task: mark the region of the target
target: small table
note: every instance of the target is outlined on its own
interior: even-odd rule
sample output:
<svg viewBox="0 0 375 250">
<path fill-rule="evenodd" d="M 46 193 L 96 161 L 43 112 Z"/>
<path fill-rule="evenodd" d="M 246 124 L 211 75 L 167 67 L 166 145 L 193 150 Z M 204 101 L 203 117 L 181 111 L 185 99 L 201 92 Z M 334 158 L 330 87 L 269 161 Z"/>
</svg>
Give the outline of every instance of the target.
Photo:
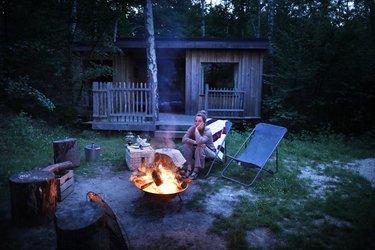
<svg viewBox="0 0 375 250">
<path fill-rule="evenodd" d="M 137 147 L 130 145 L 131 146 L 127 145 L 125 147 L 125 160 L 128 167 L 131 171 L 135 170 L 136 169 L 141 165 L 143 159 L 146 162 L 153 162 L 155 150 L 150 146 L 140 149 Z"/>
</svg>

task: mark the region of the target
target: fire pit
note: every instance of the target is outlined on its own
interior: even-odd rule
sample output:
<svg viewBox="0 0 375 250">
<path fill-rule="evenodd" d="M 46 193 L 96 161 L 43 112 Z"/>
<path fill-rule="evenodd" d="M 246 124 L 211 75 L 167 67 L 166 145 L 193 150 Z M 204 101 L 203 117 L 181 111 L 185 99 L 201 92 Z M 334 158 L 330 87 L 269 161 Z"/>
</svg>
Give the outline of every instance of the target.
<svg viewBox="0 0 375 250">
<path fill-rule="evenodd" d="M 191 180 L 184 179 L 180 172 L 182 165 L 185 161 L 185 160 L 179 151 L 174 149 L 159 149 L 155 151 L 154 161 L 149 163 L 144 160 L 141 164 L 132 174 L 130 180 L 135 183 L 136 187 L 140 189 L 150 196 L 163 200 L 168 200 L 177 196 L 181 199 L 180 194 L 187 189 Z"/>
</svg>

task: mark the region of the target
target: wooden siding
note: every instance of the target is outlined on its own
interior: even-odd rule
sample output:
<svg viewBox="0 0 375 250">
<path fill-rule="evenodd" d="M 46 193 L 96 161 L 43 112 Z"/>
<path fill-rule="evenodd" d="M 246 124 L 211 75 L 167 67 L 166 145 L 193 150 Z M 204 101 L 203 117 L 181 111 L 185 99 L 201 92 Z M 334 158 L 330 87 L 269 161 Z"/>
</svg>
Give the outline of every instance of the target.
<svg viewBox="0 0 375 250">
<path fill-rule="evenodd" d="M 137 130 L 146 131 L 155 130 L 154 94 L 153 96 L 154 87 L 152 84 L 146 83 L 123 83 L 101 82 L 93 82 L 93 128 L 96 129 Z"/>
<path fill-rule="evenodd" d="M 238 63 L 238 79 L 237 86 L 235 88 L 242 91 L 245 91 L 244 108 L 243 117 L 260 117 L 262 73 L 263 56 L 264 52 L 260 51 L 240 50 L 206 50 L 192 49 L 186 51 L 186 75 L 185 114 L 195 114 L 199 110 L 204 108 L 204 95 L 199 94 L 204 92 L 200 89 L 205 86 L 202 82 L 202 71 L 201 63 Z"/>
<path fill-rule="evenodd" d="M 119 54 L 114 57 L 114 63 L 113 78 L 113 82 L 129 82 L 133 80 L 132 77 L 133 79 L 131 72 L 132 66 L 130 61 L 129 58 L 121 54 Z"/>
</svg>

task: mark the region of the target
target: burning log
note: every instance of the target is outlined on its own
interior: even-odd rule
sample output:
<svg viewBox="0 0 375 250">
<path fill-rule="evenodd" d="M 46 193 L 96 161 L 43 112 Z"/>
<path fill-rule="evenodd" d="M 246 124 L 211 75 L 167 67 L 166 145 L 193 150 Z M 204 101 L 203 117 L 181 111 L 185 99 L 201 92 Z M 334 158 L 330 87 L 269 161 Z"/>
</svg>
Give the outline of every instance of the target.
<svg viewBox="0 0 375 250">
<path fill-rule="evenodd" d="M 142 190 L 145 189 L 154 183 L 154 181 L 141 185 L 141 188 Z"/>
<path fill-rule="evenodd" d="M 33 170 L 34 171 L 21 172 L 11 176 L 9 179 L 11 202 L 11 210 L 12 220 L 19 225 L 26 225 L 28 226 L 39 225 L 52 220 L 54 216 L 53 216 L 56 209 L 56 196 L 57 196 L 55 175 L 52 173 L 47 171 Z"/>
<path fill-rule="evenodd" d="M 156 185 L 156 186 L 160 186 L 163 182 L 163 181 L 160 175 L 161 173 L 159 169 L 155 169 L 157 170 L 153 170 L 151 175 L 153 180 Z"/>
</svg>

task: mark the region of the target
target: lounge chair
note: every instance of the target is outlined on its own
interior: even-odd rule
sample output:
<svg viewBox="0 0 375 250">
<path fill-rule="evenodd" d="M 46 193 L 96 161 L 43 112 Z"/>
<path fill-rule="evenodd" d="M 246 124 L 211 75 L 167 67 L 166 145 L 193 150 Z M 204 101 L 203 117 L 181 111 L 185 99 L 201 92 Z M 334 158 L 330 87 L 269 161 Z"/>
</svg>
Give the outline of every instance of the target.
<svg viewBox="0 0 375 250">
<path fill-rule="evenodd" d="M 283 127 L 264 123 L 258 123 L 255 127 L 251 133 L 246 139 L 237 151 L 234 156 L 226 155 L 230 159 L 222 171 L 221 175 L 225 178 L 238 183 L 245 186 L 249 186 L 253 184 L 261 172 L 264 171 L 272 175 L 278 171 L 278 146 L 287 131 L 287 129 Z M 228 176 L 224 174 L 233 161 L 237 162 L 239 166 L 251 167 L 255 169 L 256 171 L 255 175 L 249 184 L 240 181 L 234 178 Z M 276 149 L 276 171 L 268 170 L 264 168 L 267 162 Z"/>
<path fill-rule="evenodd" d="M 211 161 L 210 166 L 207 172 L 203 178 L 207 178 L 209 175 L 212 169 L 213 165 L 217 162 L 223 163 L 225 160 L 226 151 L 225 148 L 226 137 L 229 133 L 232 126 L 232 123 L 228 120 L 220 120 L 212 119 L 208 118 L 206 122 L 208 128 L 210 128 L 213 136 L 213 142 L 215 146 L 216 150 L 216 154 L 214 159 Z"/>
</svg>

